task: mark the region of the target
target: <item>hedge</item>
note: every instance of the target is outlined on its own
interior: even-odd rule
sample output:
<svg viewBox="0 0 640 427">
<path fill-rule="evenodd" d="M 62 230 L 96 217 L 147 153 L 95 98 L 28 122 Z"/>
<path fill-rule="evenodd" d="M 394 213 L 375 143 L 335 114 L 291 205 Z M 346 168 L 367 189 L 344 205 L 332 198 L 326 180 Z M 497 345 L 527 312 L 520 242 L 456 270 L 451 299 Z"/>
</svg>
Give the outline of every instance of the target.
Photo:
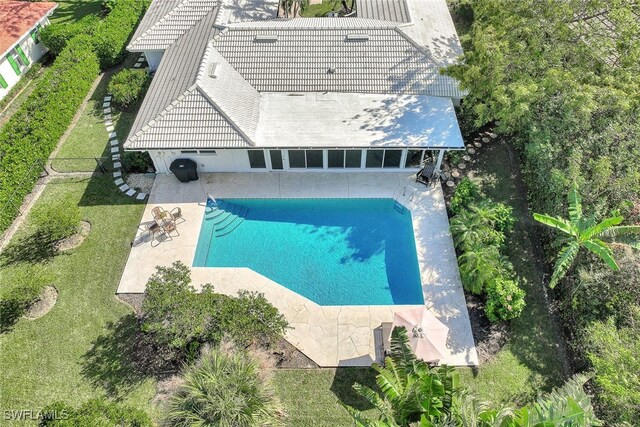
<svg viewBox="0 0 640 427">
<path fill-rule="evenodd" d="M 42 29 L 39 33 L 41 40 L 44 44 L 54 56 L 58 56 L 66 46 L 68 41 L 78 35 L 85 34 L 92 34 L 100 21 L 99 17 L 95 15 L 89 15 L 73 23 L 60 23 L 52 24 Z"/>
<path fill-rule="evenodd" d="M 0 231 L 6 230 L 17 213 L 17 207 L 31 190 L 42 170 L 38 167 L 29 168 L 37 161 L 45 161 L 70 124 L 75 114 L 99 72 L 98 60 L 88 35 L 82 35 L 73 38 L 55 61 L 51 68 L 45 71 L 34 91 L 0 131 L 0 210 Z M 14 192 L 13 204 L 6 204 Z M 24 178 L 26 180 L 22 186 L 19 185 Z"/>
<path fill-rule="evenodd" d="M 100 62 L 100 66 L 104 69 L 114 66 L 122 60 L 126 53 L 125 49 L 130 36 L 135 28 L 140 18 L 150 2 L 149 0 L 118 0 L 114 9 L 106 18 L 102 20 L 95 30 L 93 40 L 94 46 Z"/>
<path fill-rule="evenodd" d="M 113 9 L 102 21 L 94 15 L 84 18 L 73 24 L 60 23 L 51 25 L 43 30 L 42 39 L 44 43 L 50 50 L 55 55 L 62 51 L 67 41 L 80 34 L 88 34 L 93 35 L 91 40 L 103 70 L 113 66 L 120 62 L 126 54 L 126 45 L 139 20 L 149 3 L 149 0 L 118 0 Z"/>
<path fill-rule="evenodd" d="M 35 90 L 0 131 L 0 232 L 5 230 L 18 213 L 18 207 L 26 195 L 31 191 L 41 172 L 39 167 L 31 167 L 38 161 L 45 162 L 68 127 L 100 70 L 115 65 L 123 58 L 127 41 L 150 0 L 119 0 L 111 13 L 105 19 L 86 18 L 74 24 L 53 24 L 43 37 L 44 43 L 54 52 L 60 52 L 53 66 L 44 72 Z"/>
</svg>

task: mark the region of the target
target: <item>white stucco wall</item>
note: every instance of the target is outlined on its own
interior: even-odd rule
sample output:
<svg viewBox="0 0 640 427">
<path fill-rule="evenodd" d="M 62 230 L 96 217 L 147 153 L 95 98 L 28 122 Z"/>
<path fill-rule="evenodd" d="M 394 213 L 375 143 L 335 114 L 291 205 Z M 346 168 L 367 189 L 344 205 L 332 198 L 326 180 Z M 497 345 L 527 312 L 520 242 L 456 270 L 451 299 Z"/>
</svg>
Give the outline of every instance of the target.
<svg viewBox="0 0 640 427">
<path fill-rule="evenodd" d="M 5 89 L 0 86 L 0 99 L 4 98 L 31 66 L 36 62 L 48 51 L 42 42 L 36 44 L 36 42 L 31 38 L 30 33 L 36 26 L 34 26 L 26 32 L 20 40 L 8 51 L 4 53 L 0 59 L 0 73 L 9 86 Z M 29 65 L 21 68 L 21 74 L 17 76 L 6 56 L 9 55 L 11 50 L 15 48 L 15 46 L 20 46 L 29 60 Z M 48 18 L 44 18 L 39 24 L 43 27 L 49 24 Z"/>
<path fill-rule="evenodd" d="M 154 163 L 157 173 L 170 173 L 170 165 L 175 159 L 182 158 L 190 159 L 196 162 L 198 172 L 270 172 L 272 166 L 268 150 L 265 151 L 266 168 L 250 168 L 248 152 L 244 149 L 216 149 L 215 153 L 189 152 L 174 150 L 162 151 L 158 150 L 148 151 Z M 391 167 L 366 167 L 366 150 L 362 151 L 361 168 L 328 168 L 328 153 L 324 148 L 324 168 L 289 168 L 288 150 L 281 150 L 283 167 L 280 171 L 303 172 L 352 172 L 377 172 L 409 171 L 414 172 L 420 169 L 419 167 L 405 167 L 405 161 L 408 154 L 407 149 L 403 150 L 399 168 Z M 427 152 L 423 152 L 421 160 L 425 162 L 434 161 L 439 157 L 437 163 L 439 167 L 444 150 L 433 150 L 434 156 L 433 160 L 428 160 Z"/>
<path fill-rule="evenodd" d="M 144 54 L 147 62 L 149 66 L 149 70 L 152 72 L 156 71 L 159 65 L 163 55 L 164 51 L 145 51 Z"/>
</svg>

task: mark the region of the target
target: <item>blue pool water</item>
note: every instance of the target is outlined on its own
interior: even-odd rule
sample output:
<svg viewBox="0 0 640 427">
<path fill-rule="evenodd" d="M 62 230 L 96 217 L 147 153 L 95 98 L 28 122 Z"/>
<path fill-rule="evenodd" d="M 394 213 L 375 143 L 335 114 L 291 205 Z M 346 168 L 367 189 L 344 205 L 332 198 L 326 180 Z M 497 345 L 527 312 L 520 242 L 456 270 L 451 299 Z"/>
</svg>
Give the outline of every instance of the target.
<svg viewBox="0 0 640 427">
<path fill-rule="evenodd" d="M 247 267 L 294 291 L 321 305 L 376 305 L 423 304 L 423 298 L 410 212 L 390 199 L 216 199 L 217 207 L 208 206 L 204 216 L 193 265 L 197 267 Z"/>
</svg>

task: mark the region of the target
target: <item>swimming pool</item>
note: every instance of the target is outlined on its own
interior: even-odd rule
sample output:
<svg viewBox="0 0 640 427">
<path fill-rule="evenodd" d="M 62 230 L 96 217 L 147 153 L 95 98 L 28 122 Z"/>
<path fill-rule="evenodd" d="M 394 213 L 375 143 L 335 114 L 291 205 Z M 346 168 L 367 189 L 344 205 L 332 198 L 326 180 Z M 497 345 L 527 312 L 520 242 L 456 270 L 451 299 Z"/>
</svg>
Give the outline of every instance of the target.
<svg viewBox="0 0 640 427">
<path fill-rule="evenodd" d="M 424 304 L 410 211 L 391 199 L 216 199 L 216 207 L 208 206 L 205 212 L 193 263 L 193 267 L 246 267 L 321 305 L 379 305 Z"/>
</svg>

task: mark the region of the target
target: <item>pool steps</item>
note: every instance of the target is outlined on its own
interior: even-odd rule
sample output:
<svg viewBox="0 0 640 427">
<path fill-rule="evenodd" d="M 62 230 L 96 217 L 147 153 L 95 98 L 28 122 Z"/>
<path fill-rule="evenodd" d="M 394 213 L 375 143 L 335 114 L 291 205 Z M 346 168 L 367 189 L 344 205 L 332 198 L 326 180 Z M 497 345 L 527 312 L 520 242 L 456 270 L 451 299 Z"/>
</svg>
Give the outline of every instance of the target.
<svg viewBox="0 0 640 427">
<path fill-rule="evenodd" d="M 211 211 L 206 213 L 206 221 L 214 221 L 213 228 L 214 230 L 213 235 L 216 237 L 222 237 L 237 229 L 244 220 L 248 212 L 248 208 L 244 206 L 236 204 L 223 200 Z"/>
</svg>

